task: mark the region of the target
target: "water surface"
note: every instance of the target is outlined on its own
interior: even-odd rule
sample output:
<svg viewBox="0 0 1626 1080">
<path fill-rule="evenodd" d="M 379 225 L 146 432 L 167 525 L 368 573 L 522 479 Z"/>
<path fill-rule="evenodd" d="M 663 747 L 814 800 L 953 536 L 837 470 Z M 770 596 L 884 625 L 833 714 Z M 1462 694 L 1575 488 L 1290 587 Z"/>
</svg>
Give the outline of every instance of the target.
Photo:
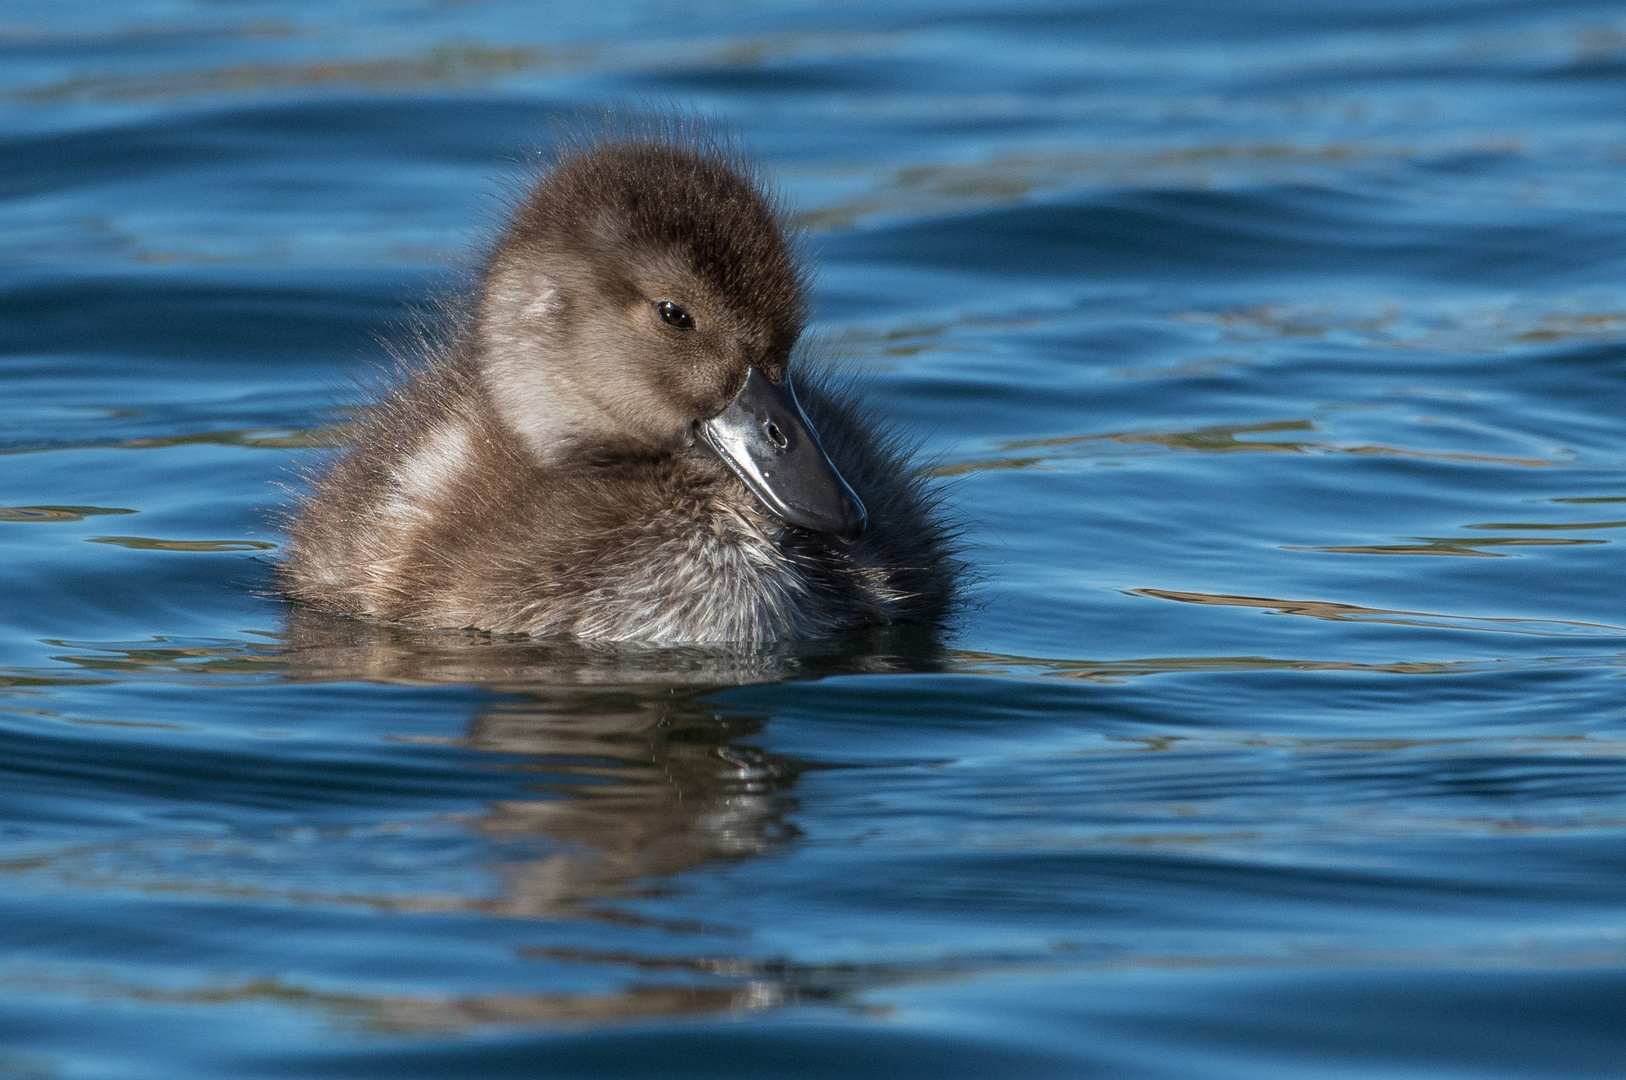
<svg viewBox="0 0 1626 1080">
<path fill-rule="evenodd" d="M 1621 603 L 1626 467 L 1626 19 L 1614 3 L 1167 3 L 663 2 L 73 2 L 0 5 L 0 1077 L 14 1077 L 1453 1077 L 1618 1076 L 1626 1044 L 1626 613 Z M 760 655 L 612 650 L 393 629 L 292 611 L 270 591 L 279 506 L 300 462 L 343 439 L 340 412 L 421 303 L 458 286 L 497 212 L 494 196 L 557 136 L 607 102 L 674 102 L 731 124 L 781 187 L 809 236 L 821 350 L 863 373 L 880 409 L 916 434 L 964 520 L 979 578 L 963 618 L 942 641 L 883 634 Z"/>
</svg>

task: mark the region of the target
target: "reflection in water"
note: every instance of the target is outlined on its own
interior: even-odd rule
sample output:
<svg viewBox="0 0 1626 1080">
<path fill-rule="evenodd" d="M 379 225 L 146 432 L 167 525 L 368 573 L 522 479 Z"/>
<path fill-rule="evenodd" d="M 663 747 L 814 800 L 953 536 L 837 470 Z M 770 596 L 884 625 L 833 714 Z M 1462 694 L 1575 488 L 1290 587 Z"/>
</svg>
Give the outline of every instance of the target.
<svg viewBox="0 0 1626 1080">
<path fill-rule="evenodd" d="M 504 913 L 520 917 L 605 916 L 602 900 L 651 894 L 650 879 L 670 877 L 710 862 L 747 858 L 769 851 L 794 834 L 784 818 L 789 792 L 801 765 L 741 742 L 761 731 L 766 718 L 715 711 L 705 695 L 722 687 L 837 672 L 925 670 L 937 665 L 936 643 L 919 636 L 870 635 L 836 645 L 760 650 L 636 648 L 498 637 L 477 632 L 416 630 L 301 610 L 292 611 L 287 626 L 286 676 L 295 679 L 478 684 L 504 695 L 473 718 L 460 744 L 470 749 L 524 757 L 524 768 L 546 774 L 542 799 L 495 802 L 474 826 L 490 836 L 546 835 L 565 849 L 543 860 L 505 868 Z"/>
<path fill-rule="evenodd" d="M 1505 661 L 1397 661 L 1385 663 L 1370 663 L 1247 656 L 1212 656 L 1133 658 L 1110 660 L 1052 659 L 1007 656 L 995 653 L 960 650 L 954 653 L 958 671 L 967 674 L 996 674 L 1040 672 L 1060 677 L 1107 683 L 1120 682 L 1128 678 L 1186 672 L 1283 671 L 1338 671 L 1398 674 L 1459 674 L 1488 670 L 1507 665 Z M 1605 658 L 1601 663 L 1617 663 L 1616 658 Z"/>
<path fill-rule="evenodd" d="M 852 674 L 880 674 L 939 670 L 943 655 L 937 633 L 922 627 L 876 627 L 818 641 L 743 649 L 723 647 L 656 647 L 494 634 L 469 630 L 421 630 L 289 607 L 280 646 L 272 650 L 286 676 L 296 681 L 368 681 L 408 685 L 475 684 L 503 693 L 550 696 L 592 688 L 615 687 L 645 695 L 702 694 L 727 686 Z"/>
<path fill-rule="evenodd" d="M 1412 537 L 1412 543 L 1384 545 L 1345 545 L 1315 546 L 1285 545 L 1284 550 L 1342 554 L 1405 555 L 1483 557 L 1506 557 L 1499 553 L 1479 550 L 1484 547 L 1539 547 L 1589 545 L 1608 543 L 1602 540 L 1573 538 L 1529 537 L 1455 538 L 1443 537 Z"/>
<path fill-rule="evenodd" d="M 136 550 L 148 550 L 199 553 L 211 553 L 273 550 L 276 545 L 268 542 L 237 539 L 233 540 L 172 540 L 134 536 L 103 536 L 87 538 L 87 542 L 105 544 Z"/>
<path fill-rule="evenodd" d="M 661 951 L 595 950 L 539 944 L 521 948 L 547 991 L 453 995 L 340 991 L 272 977 L 177 986 L 132 979 L 127 972 L 10 968 L 0 973 L 3 986 L 92 999 L 191 1006 L 265 1003 L 318 1011 L 338 1025 L 390 1032 L 439 1032 L 497 1025 L 593 1023 L 628 1018 L 754 1011 L 813 1001 L 862 1010 L 859 994 L 880 984 L 953 978 L 965 964 L 811 965 L 739 954 L 743 933 L 733 926 L 651 919 L 627 904 L 669 893 L 678 875 L 755 858 L 795 842 L 792 789 L 805 764 L 749 744 L 768 717 L 714 709 L 707 695 L 730 686 L 844 673 L 935 671 L 946 662 L 934 636 L 918 630 L 870 632 L 816 644 L 763 650 L 616 647 L 452 631 L 421 631 L 290 608 L 280 640 L 156 640 L 140 643 L 50 642 L 76 671 L 70 678 L 18 674 L 0 687 L 154 678 L 222 686 L 226 681 L 477 686 L 487 693 L 460 736 L 386 735 L 391 741 L 456 747 L 500 758 L 523 778 L 473 812 L 422 816 L 324 832 L 314 850 L 297 837 L 258 834 L 67 846 L 0 861 L 0 876 L 42 878 L 73 891 L 113 892 L 343 910 L 359 908 L 399 918 L 458 916 L 562 925 L 593 923 Z M 449 831 L 475 839 L 476 885 L 459 860 L 449 870 L 420 856 L 413 837 Z M 351 762 L 300 765 L 286 779 L 294 785 L 343 783 Z M 228 788 L 240 780 L 224 758 L 196 765 Z M 434 763 L 456 785 L 472 766 L 454 759 Z M 385 835 L 400 836 L 405 848 L 379 856 Z M 172 774 L 177 763 L 160 758 L 151 767 Z M 339 889 L 324 869 L 343 866 Z"/>
<path fill-rule="evenodd" d="M 1568 655 L 1522 659 L 1364 662 L 1259 656 L 1207 656 L 1128 658 L 1108 660 L 1037 658 L 957 649 L 952 654 L 956 671 L 965 674 L 996 675 L 1043 675 L 1108 684 L 1149 676 L 1201 672 L 1341 672 L 1410 675 L 1461 675 L 1493 671 L 1538 670 L 1545 668 L 1615 668 L 1626 666 L 1626 655 L 1611 653 L 1590 656 Z"/>
<path fill-rule="evenodd" d="M 939 466 L 929 473 L 936 478 L 993 470 L 1029 469 L 1072 458 L 1104 456 L 1110 445 L 1154 446 L 1169 450 L 1216 454 L 1231 453 L 1289 453 L 1346 454 L 1482 465 L 1501 465 L 1540 468 L 1554 463 L 1540 458 L 1512 457 L 1470 452 L 1439 451 L 1371 444 L 1342 444 L 1308 439 L 1264 440 L 1239 436 L 1318 430 L 1312 420 L 1292 420 L 1261 423 L 1214 426 L 1185 431 L 1119 432 L 1001 441 L 995 448 L 996 457 Z"/>
<path fill-rule="evenodd" d="M 886 1005 L 864 1005 L 859 996 L 876 988 L 952 982 L 976 976 L 1139 971 L 1301 969 L 1389 970 L 1403 968 L 1453 971 L 1618 968 L 1626 963 L 1626 951 L 1617 941 L 1551 942 L 1533 937 L 1486 947 L 1353 948 L 1323 945 L 1226 953 L 1124 952 L 1086 949 L 1071 941 L 1054 942 L 1049 954 L 990 955 L 973 962 L 936 960 L 911 963 L 803 965 L 780 961 L 754 962 L 732 957 L 686 959 L 556 950 L 531 951 L 531 958 L 607 964 L 638 971 L 678 970 L 705 975 L 723 971 L 738 981 L 732 986 L 633 984 L 618 994 L 490 993 L 461 996 L 352 994 L 315 990 L 273 978 L 182 987 L 135 984 L 100 975 L 69 975 L 45 971 L 20 972 L 2 979 L 10 990 L 143 1005 L 210 1006 L 269 1004 L 320 1011 L 334 1026 L 399 1035 L 436 1035 L 489 1027 L 543 1025 L 587 1025 L 619 1020 L 756 1011 L 812 1001 L 882 1018 L 893 1011 Z M 5 1068 L 14 1059 L 0 1058 L 0 1077 L 35 1075 Z"/>
<path fill-rule="evenodd" d="M 258 831 L 58 848 L 0 862 L 0 877 L 47 879 L 72 893 L 106 892 L 313 910 L 311 917 L 358 908 L 413 926 L 393 932 L 456 947 L 505 939 L 525 974 L 502 985 L 443 991 L 436 983 L 379 987 L 318 976 L 228 973 L 201 983 L 124 968 L 5 965 L 0 990 L 149 1007 L 228 1009 L 257 1006 L 311 1012 L 340 1028 L 399 1034 L 442 1034 L 515 1026 L 593 1025 L 633 1019 L 753 1013 L 806 1003 L 873 1014 L 878 991 L 1004 974 L 1191 968 L 1591 965 L 1620 962 L 1618 942 L 1528 942 L 1407 952 L 1387 943 L 1222 940 L 1209 950 L 1154 940 L 1128 947 L 1107 924 L 1030 947 L 951 948 L 938 955 L 822 963 L 762 953 L 748 928 L 721 917 L 659 921 L 640 902 L 678 890 L 682 876 L 745 862 L 795 846 L 795 786 L 807 764 L 754 746 L 769 718 L 712 705 L 712 692 L 731 685 L 859 671 L 1043 674 L 1101 682 L 1178 672 L 1276 670 L 1455 674 L 1506 667 L 1507 661 L 1369 664 L 1235 656 L 1050 661 L 972 651 L 943 652 L 935 642 L 879 635 L 787 652 L 620 648 L 400 628 L 292 610 L 280 641 L 67 645 L 61 659 L 90 674 L 206 685 L 353 682 L 476 685 L 485 690 L 465 727 L 393 740 L 476 751 L 479 761 L 418 758 L 406 783 L 461 783 L 496 761 L 506 780 L 469 813 L 394 812 L 399 818 L 287 835 Z M 1434 809 L 1404 800 L 1390 813 L 1375 814 L 1362 779 L 1381 773 L 1424 771 L 1472 752 L 1496 762 L 1610 760 L 1626 752 L 1621 740 L 1538 735 L 1491 741 L 1453 737 L 1332 738 L 1256 730 L 1173 733 L 1151 729 L 1082 740 L 1066 758 L 1085 797 L 1068 828 L 1014 828 L 966 844 L 967 852 L 1171 853 L 1181 867 L 1216 858 L 1243 862 L 1351 828 L 1403 838 L 1520 835 L 1620 827 L 1620 819 L 1564 806 L 1527 808 L 1516 816 L 1453 800 Z M 1330 603 L 1159 591 L 1158 599 L 1262 608 L 1343 621 L 1418 615 Z M 1246 801 L 1298 790 L 1305 772 L 1350 778 L 1344 796 L 1267 821 L 1244 813 Z M 356 785 L 354 756 L 307 761 L 284 778 L 296 788 Z M 208 782 L 234 787 L 242 778 L 224 756 L 195 763 Z M 1173 772 L 1198 781 L 1182 790 L 1150 783 Z M 390 774 L 379 770 L 366 786 L 389 797 Z M 1226 778 L 1245 773 L 1255 794 L 1239 793 Z M 1575 668 L 1575 656 L 1528 662 Z M 1620 656 L 1598 656 L 1596 666 L 1620 666 Z M 507 930 L 468 924 L 493 919 Z"/>
<path fill-rule="evenodd" d="M 94 449 L 125 449 L 146 450 L 208 445 L 260 449 L 329 449 L 343 445 L 348 431 L 348 425 L 336 424 L 321 428 L 236 429 L 144 438 L 82 440 L 0 447 L 0 455 L 15 455 L 67 450 Z M 132 513 L 136 511 L 113 508 L 79 507 L 24 507 L 15 510 L 63 510 L 89 514 Z"/>
<path fill-rule="evenodd" d="M 937 215 L 1025 203 L 1044 191 L 1103 192 L 1137 188 L 1224 187 L 1242 182 L 1263 183 L 1300 181 L 1326 168 L 1358 160 L 1407 160 L 1418 155 L 1414 145 L 1344 141 L 1286 142 L 1227 141 L 1204 144 L 1134 149 L 1105 145 L 1090 150 L 997 156 L 984 161 L 912 164 L 901 167 L 822 166 L 807 175 L 865 183 L 869 191 L 843 202 L 798 214 L 799 223 L 813 230 L 847 229 L 875 216 L 902 214 Z M 1465 151 L 1495 152 L 1501 145 L 1471 138 L 1460 147 Z"/>
<path fill-rule="evenodd" d="M 34 105 L 91 102 L 152 102 L 199 96 L 219 97 L 316 88 L 371 91 L 488 86 L 516 76 L 545 77 L 579 73 L 609 75 L 675 67 L 683 69 L 756 69 L 794 57 L 844 56 L 887 48 L 889 35 L 793 32 L 729 37 L 676 37 L 633 44 L 608 40 L 563 46 L 488 44 L 464 40 L 442 41 L 423 50 L 380 56 L 335 53 L 324 59 L 250 62 L 133 74 L 78 76 L 42 84 L 17 86 L 10 97 Z M 254 22 L 246 38 L 300 38 L 295 24 L 276 24 L 272 33 L 264 22 Z"/>
<path fill-rule="evenodd" d="M 317 1011 L 338 1027 L 396 1034 L 435 1034 L 499 1025 L 577 1024 L 646 1017 L 734 1012 L 780 1006 L 803 996 L 783 993 L 772 983 L 755 980 L 745 985 L 632 985 L 617 993 L 488 993 L 464 995 L 383 995 L 319 990 L 273 977 L 181 987 L 136 983 L 100 974 L 66 974 L 48 971 L 24 971 L 0 979 L 10 991 L 63 995 L 82 999 L 165 1006 L 232 1006 L 266 1004 Z M 12 1076 L 0 1058 L 0 1076 Z"/>
<path fill-rule="evenodd" d="M 1182 311 L 1175 314 L 1176 320 L 1218 327 L 1226 339 L 1253 341 L 1287 338 L 1323 338 L 1335 335 L 1357 339 L 1372 347 L 1427 350 L 1498 352 L 1517 345 L 1541 345 L 1564 341 L 1616 340 L 1626 328 L 1626 313 L 1618 310 L 1567 310 L 1562 304 L 1586 306 L 1585 297 L 1573 297 L 1547 309 L 1523 303 L 1474 308 L 1448 303 L 1400 305 L 1388 300 L 1367 303 L 1365 310 L 1340 310 L 1322 305 L 1304 306 L 1279 302 L 1219 311 Z"/>
<path fill-rule="evenodd" d="M 464 743 L 468 748 L 524 756 L 528 767 L 548 774 L 543 798 L 496 802 L 472 825 L 483 833 L 499 837 L 546 836 L 564 849 L 539 860 L 505 866 L 502 913 L 522 917 L 629 917 L 603 909 L 604 900 L 656 894 L 658 881 L 712 862 L 747 858 L 770 851 L 795 835 L 784 819 L 799 765 L 738 742 L 760 731 L 764 717 L 718 715 L 698 700 L 693 688 L 605 688 L 534 690 L 520 700 L 499 704 L 474 718 Z"/>
<path fill-rule="evenodd" d="M 481 915 L 536 920 L 587 919 L 708 937 L 736 935 L 731 928 L 656 922 L 615 905 L 616 901 L 660 895 L 671 878 L 701 867 L 749 859 L 791 844 L 797 832 L 787 819 L 801 762 L 744 743 L 763 729 L 767 717 L 718 711 L 705 698 L 722 687 L 835 673 L 932 670 L 940 664 L 938 645 L 928 634 L 877 632 L 836 642 L 776 650 L 649 649 L 497 637 L 476 632 L 420 631 L 295 609 L 287 619 L 283 675 L 294 680 L 477 684 L 500 695 L 472 718 L 458 746 L 513 757 L 539 777 L 536 798 L 496 800 L 463 824 L 500 844 L 540 849 L 540 855 L 499 865 L 500 895 L 469 902 Z M 374 1025 L 395 1029 L 436 1029 L 492 1023 L 581 1022 L 627 1017 L 761 1009 L 801 1000 L 840 998 L 830 973 L 778 963 L 703 956 L 651 956 L 538 948 L 526 954 L 537 961 L 569 966 L 595 965 L 681 975 L 683 982 L 629 983 L 614 992 L 486 995 L 465 1000 L 369 1000 L 360 1012 Z"/>
<path fill-rule="evenodd" d="M 1544 620 L 1509 617 L 1491 617 L 1450 615 L 1392 609 L 1371 608 L 1327 601 L 1281 599 L 1230 594 L 1212 594 L 1149 588 L 1127 589 L 1128 594 L 1193 604 L 1264 609 L 1277 614 L 1303 615 L 1332 621 L 1378 623 L 1448 629 L 1462 629 L 1545 636 L 1612 635 L 1626 633 L 1626 629 L 1609 625 L 1567 620 Z"/>
<path fill-rule="evenodd" d="M 371 59 L 346 59 L 284 64 L 261 63 L 149 76 L 79 77 L 33 88 L 16 95 L 26 102 L 41 104 L 81 101 L 137 102 L 198 95 L 213 95 L 278 89 L 341 86 L 378 88 L 433 85 L 458 86 L 479 83 L 534 68 L 545 60 L 538 49 L 467 45 L 443 45 L 421 54 Z"/>
<path fill-rule="evenodd" d="M 65 522 L 80 521 L 88 516 L 130 514 L 138 512 L 131 509 L 88 506 L 73 506 L 49 505 L 45 506 L 0 507 L 0 522 Z"/>
</svg>

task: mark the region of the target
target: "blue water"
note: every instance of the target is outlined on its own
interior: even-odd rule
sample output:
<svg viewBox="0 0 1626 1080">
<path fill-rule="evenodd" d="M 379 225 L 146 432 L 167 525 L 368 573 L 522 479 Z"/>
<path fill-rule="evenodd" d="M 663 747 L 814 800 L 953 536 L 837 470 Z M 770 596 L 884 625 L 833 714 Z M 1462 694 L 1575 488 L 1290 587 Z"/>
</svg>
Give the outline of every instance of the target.
<svg viewBox="0 0 1626 1080">
<path fill-rule="evenodd" d="M 0 5 L 0 845 L 0 1078 L 810 1077 L 1502 1078 L 1619 1076 L 1626 1066 L 1626 622 L 1621 555 L 1626 499 L 1626 15 L 1617 3 L 1429 0 L 1302 3 L 536 2 L 38 0 Z M 940 648 L 843 642 L 760 657 L 675 651 L 654 656 L 372 626 L 294 612 L 271 591 L 278 507 L 301 462 L 343 438 L 339 415 L 421 303 L 457 285 L 529 156 L 609 103 L 692 109 L 731 125 L 795 207 L 815 263 L 818 347 L 863 375 L 879 409 L 919 436 L 968 532 L 972 602 Z"/>
</svg>

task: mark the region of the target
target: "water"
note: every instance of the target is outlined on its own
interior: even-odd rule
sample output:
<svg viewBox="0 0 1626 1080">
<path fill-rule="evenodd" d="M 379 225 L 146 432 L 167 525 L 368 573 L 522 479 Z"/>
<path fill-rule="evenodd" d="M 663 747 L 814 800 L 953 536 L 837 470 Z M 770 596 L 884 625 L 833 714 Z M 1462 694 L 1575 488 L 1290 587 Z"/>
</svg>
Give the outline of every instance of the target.
<svg viewBox="0 0 1626 1080">
<path fill-rule="evenodd" d="M 80 1 L 0 7 L 0 549 L 0 1077 L 1615 1077 L 1626 1048 L 1626 625 L 1618 544 L 1626 527 L 1626 128 L 1626 18 L 1615 4 L 1575 2 L 1143 3 L 484 3 Z M 970 531 L 974 602 L 946 642 L 841 642 L 760 658 L 675 651 L 652 658 L 305 617 L 269 592 L 281 482 L 321 444 L 410 306 L 452 285 L 525 156 L 604 102 L 672 102 L 728 121 L 778 181 L 809 231 L 823 348 L 864 371 L 880 409 L 921 436 Z"/>
</svg>

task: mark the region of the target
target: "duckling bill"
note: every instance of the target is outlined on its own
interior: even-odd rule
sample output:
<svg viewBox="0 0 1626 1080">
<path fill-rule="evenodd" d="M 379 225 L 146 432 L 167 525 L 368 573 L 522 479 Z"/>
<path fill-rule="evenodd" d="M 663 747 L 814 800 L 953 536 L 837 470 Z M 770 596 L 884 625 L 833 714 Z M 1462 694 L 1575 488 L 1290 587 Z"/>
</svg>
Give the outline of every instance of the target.
<svg viewBox="0 0 1626 1080">
<path fill-rule="evenodd" d="M 666 137 L 591 144 L 563 156 L 518 205 L 489 256 L 473 300 L 441 341 L 410 365 L 358 422 L 352 447 L 316 474 L 294 514 L 279 580 L 288 595 L 325 610 L 422 626 L 653 643 L 767 643 L 815 637 L 872 623 L 938 623 L 952 602 L 956 569 L 951 533 L 903 451 L 849 394 L 792 361 L 805 316 L 805 282 L 774 206 L 742 163 L 715 146 Z"/>
<path fill-rule="evenodd" d="M 780 388 L 754 368 L 748 373 L 741 391 L 720 415 L 699 425 L 700 436 L 740 478 L 768 511 L 787 524 L 834 535 L 849 542 L 861 535 L 867 524 L 867 510 L 825 453 L 788 383 Z"/>
</svg>

